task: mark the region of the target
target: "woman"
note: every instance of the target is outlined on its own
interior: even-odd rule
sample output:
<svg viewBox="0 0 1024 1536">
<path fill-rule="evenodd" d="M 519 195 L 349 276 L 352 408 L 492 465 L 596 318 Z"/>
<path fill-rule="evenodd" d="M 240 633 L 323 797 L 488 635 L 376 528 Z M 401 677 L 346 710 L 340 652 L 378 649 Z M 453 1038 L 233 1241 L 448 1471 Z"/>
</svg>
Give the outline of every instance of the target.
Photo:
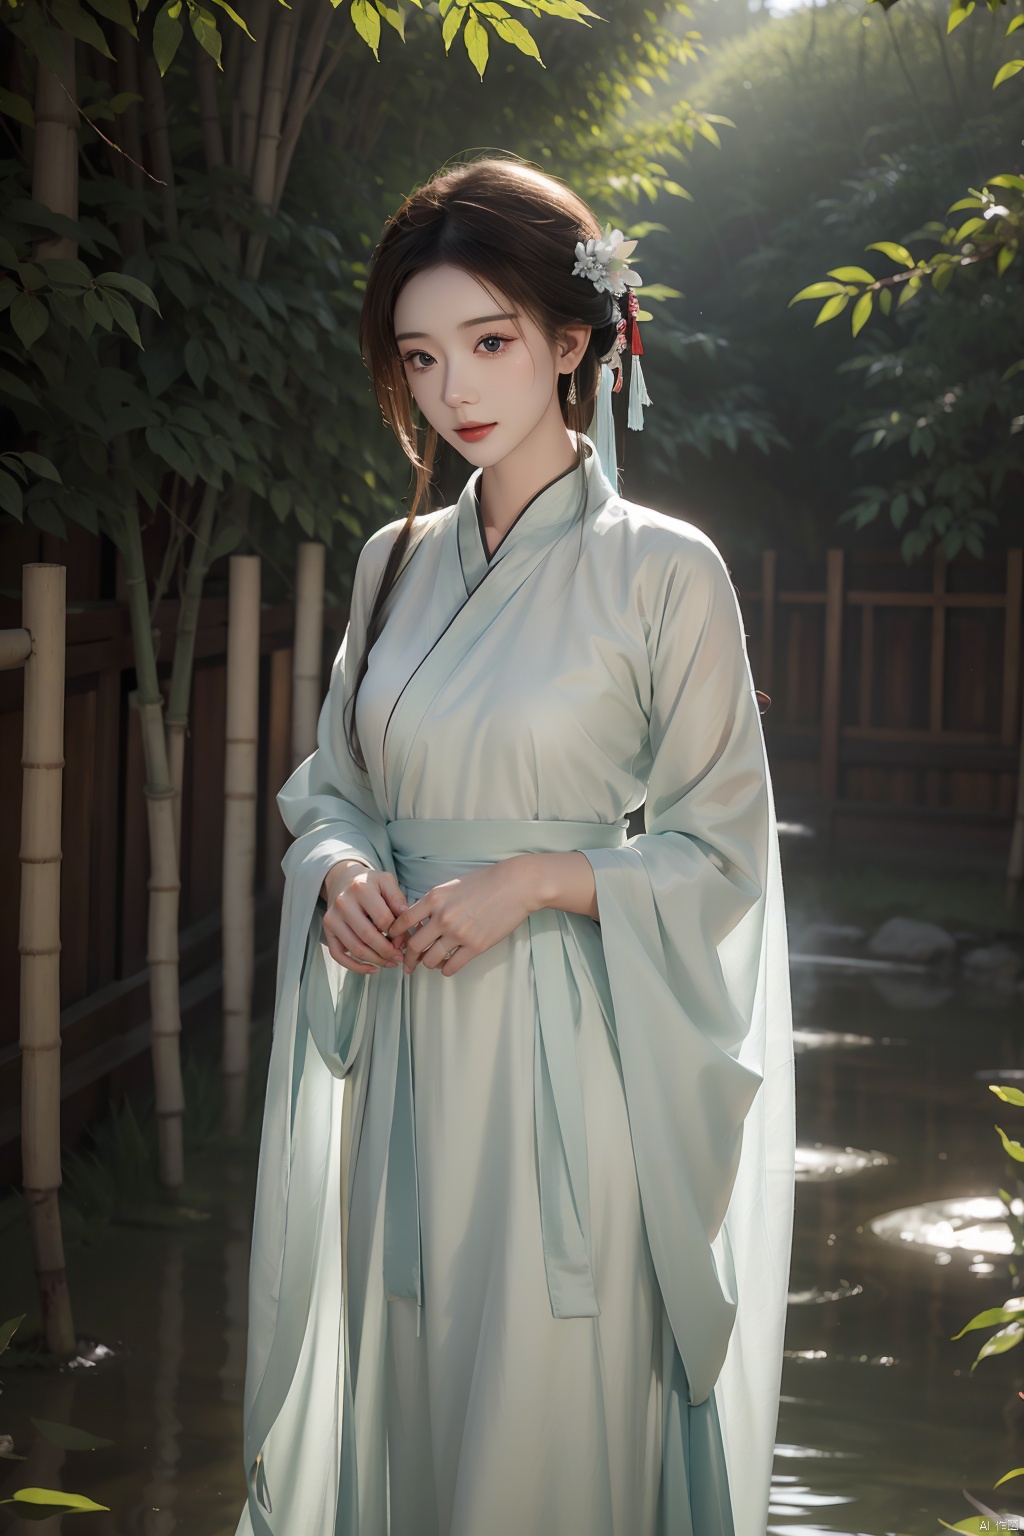
<svg viewBox="0 0 1024 1536">
<path fill-rule="evenodd" d="M 253 1239 L 244 1430 L 248 1501 L 237 1531 L 305 1536 L 764 1536 L 778 1401 L 793 1199 L 793 1063 L 785 922 L 771 786 L 736 596 L 718 549 L 693 525 L 620 498 L 585 430 L 622 316 L 608 289 L 573 267 L 577 244 L 600 234 L 591 209 L 560 183 L 517 161 L 486 158 L 461 165 L 418 189 L 388 223 L 369 269 L 360 338 L 382 412 L 419 474 L 413 510 L 370 536 L 356 565 L 349 623 L 318 726 L 318 746 L 277 795 L 295 841 L 287 853 L 276 1010 Z M 475 467 L 455 505 L 422 513 L 439 436 Z M 625 817 L 643 803 L 645 833 L 626 841 Z M 417 454 L 414 405 L 427 421 L 425 453 Z"/>
</svg>

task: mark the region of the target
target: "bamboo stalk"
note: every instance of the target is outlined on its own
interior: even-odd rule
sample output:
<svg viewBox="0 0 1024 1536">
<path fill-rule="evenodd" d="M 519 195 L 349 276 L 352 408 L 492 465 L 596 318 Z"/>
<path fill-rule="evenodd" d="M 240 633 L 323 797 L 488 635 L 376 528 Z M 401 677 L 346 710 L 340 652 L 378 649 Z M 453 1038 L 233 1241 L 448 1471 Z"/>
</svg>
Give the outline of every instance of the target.
<svg viewBox="0 0 1024 1536">
<path fill-rule="evenodd" d="M 333 7 L 320 4 L 311 19 L 288 100 L 283 133 L 277 157 L 272 208 L 276 211 L 279 206 L 302 127 L 313 99 L 312 95 L 334 15 Z M 343 45 L 340 41 L 337 48 L 342 51 Z"/>
<path fill-rule="evenodd" d="M 170 147 L 164 86 L 155 58 L 144 48 L 140 54 L 140 72 L 144 102 L 147 135 L 149 142 L 152 172 L 162 184 L 160 190 L 165 239 L 172 242 L 178 241 L 178 222 L 173 158 Z"/>
<path fill-rule="evenodd" d="M 250 1045 L 254 954 L 254 894 L 258 752 L 261 563 L 258 555 L 232 555 L 229 564 L 229 602 L 227 652 L 227 685 L 224 830 L 222 881 L 223 1039 L 224 1126 L 229 1135 L 240 1135 L 244 1126 Z"/>
<path fill-rule="evenodd" d="M 296 767 L 315 750 L 317 724 L 323 700 L 322 667 L 325 546 L 318 541 L 301 541 L 297 548 L 295 599 L 295 636 L 293 653 L 292 728 L 292 769 Z"/>
<path fill-rule="evenodd" d="M 269 44 L 266 73 L 263 85 L 258 133 L 252 170 L 251 193 L 254 202 L 269 214 L 273 207 L 277 175 L 278 152 L 281 139 L 282 122 L 294 48 L 298 18 L 295 9 L 286 9 L 277 17 Z M 266 247 L 266 235 L 253 233 L 249 239 L 246 253 L 245 274 L 251 281 L 259 278 Z"/>
<path fill-rule="evenodd" d="M 180 1017 L 178 929 L 180 886 L 174 826 L 174 791 L 170 776 L 163 720 L 164 701 L 160 691 L 149 611 L 145 569 L 137 504 L 126 507 L 122 551 L 125 569 L 125 594 L 131 620 L 137 687 L 130 699 L 139 712 L 146 774 L 145 786 L 150 858 L 147 946 L 151 1011 L 151 1049 L 159 1143 L 159 1169 L 162 1186 L 169 1197 L 176 1198 L 184 1178 L 182 1124 L 184 1101 L 180 1054 Z"/>
<path fill-rule="evenodd" d="M 214 487 L 207 485 L 204 490 L 194 532 L 194 538 L 179 615 L 165 719 L 165 729 L 170 777 L 174 790 L 173 810 L 176 854 L 179 869 L 181 864 L 181 813 L 184 759 L 194 665 L 195 643 L 203 587 L 210 564 L 210 549 L 213 538 L 218 493 Z"/>
<path fill-rule="evenodd" d="M 139 122 L 139 104 L 134 102 L 118 115 L 117 136 L 125 157 L 113 156 L 123 160 L 123 172 L 126 183 L 134 190 L 138 190 L 142 182 L 141 166 L 143 161 L 142 140 Z M 126 32 L 118 39 L 117 84 L 119 92 L 139 95 L 138 42 Z M 119 223 L 118 232 L 122 247 L 126 255 L 141 253 L 145 246 L 145 228 L 141 213 L 128 213 Z"/>
<path fill-rule="evenodd" d="M 1020 745 L 1018 764 L 1016 805 L 1008 865 L 1006 899 L 1007 905 L 1014 903 L 1019 898 L 1024 872 L 1024 700 L 1023 698 L 1020 713 L 1021 718 Z"/>
<path fill-rule="evenodd" d="M 267 54 L 270 8 L 270 0 L 254 0 L 250 28 L 256 41 L 245 54 L 238 93 L 237 138 L 232 134 L 232 165 L 248 179 L 251 175 L 255 153 L 260 110 L 264 65 Z"/>
<path fill-rule="evenodd" d="M 24 1192 L 43 1328 L 49 1349 L 64 1358 L 74 1354 L 76 1345 L 63 1247 L 58 1193 L 62 1182 L 60 1140 L 60 916 L 61 814 L 64 728 L 66 567 L 52 564 L 27 564 L 23 569 L 23 623 L 33 642 L 24 670 L 23 787 L 21 832 L 20 997 L 20 1044 L 22 1056 L 22 1151 Z"/>
<path fill-rule="evenodd" d="M 55 74 L 39 64 L 37 70 L 35 101 L 35 143 L 33 157 L 32 198 L 54 212 L 75 220 L 78 216 L 78 117 L 76 107 L 75 40 L 67 33 L 54 31 L 51 36 L 52 44 L 61 54 L 60 75 Z M 37 242 L 36 253 L 40 259 L 74 259 L 77 255 L 77 243 L 68 237 L 52 236 Z"/>
</svg>

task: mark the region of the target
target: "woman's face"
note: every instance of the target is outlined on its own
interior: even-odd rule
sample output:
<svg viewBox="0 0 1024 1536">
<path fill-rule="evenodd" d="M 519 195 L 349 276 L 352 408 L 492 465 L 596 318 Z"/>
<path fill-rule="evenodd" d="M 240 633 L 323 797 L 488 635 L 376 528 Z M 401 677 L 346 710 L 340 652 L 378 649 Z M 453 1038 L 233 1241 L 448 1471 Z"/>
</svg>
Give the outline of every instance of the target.
<svg viewBox="0 0 1024 1536">
<path fill-rule="evenodd" d="M 591 326 L 567 327 L 564 344 L 551 343 L 531 318 L 500 296 L 498 304 L 476 278 L 461 268 L 447 263 L 418 272 L 404 284 L 396 302 L 394 322 L 396 342 L 410 390 L 425 419 L 474 466 L 496 464 L 524 441 L 551 412 L 562 423 L 557 394 L 558 373 L 571 371 L 585 351 Z M 459 433 L 460 424 L 488 424 L 491 430 L 474 438 Z"/>
</svg>

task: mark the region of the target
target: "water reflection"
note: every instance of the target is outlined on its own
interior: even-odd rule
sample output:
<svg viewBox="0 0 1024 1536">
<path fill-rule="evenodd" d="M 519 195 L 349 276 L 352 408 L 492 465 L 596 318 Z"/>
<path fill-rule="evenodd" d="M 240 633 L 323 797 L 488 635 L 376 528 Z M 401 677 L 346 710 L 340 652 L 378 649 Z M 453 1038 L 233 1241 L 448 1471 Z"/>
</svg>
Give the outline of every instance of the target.
<svg viewBox="0 0 1024 1536">
<path fill-rule="evenodd" d="M 962 1488 L 989 1499 L 995 1478 L 1022 1459 L 1016 1447 L 1024 1434 L 1021 1369 L 1013 1353 L 971 1369 L 981 1336 L 951 1339 L 980 1308 L 1005 1303 L 1011 1241 L 997 1193 L 1006 1163 L 992 1120 L 1020 1135 L 1024 1111 L 993 1101 L 988 1082 L 1024 1083 L 1024 1044 L 1016 1011 L 975 1003 L 973 989 L 936 985 L 936 976 L 819 962 L 794 966 L 799 1138 L 794 1248 L 770 1536 L 930 1536 L 967 1515 Z M 90 1243 L 68 1251 L 79 1330 L 103 1340 L 115 1356 L 55 1380 L 4 1368 L 0 1424 L 26 1462 L 0 1461 L 0 1498 L 29 1483 L 63 1485 L 112 1506 L 101 1527 L 112 1536 L 232 1536 L 244 1499 L 240 1446 L 249 1234 L 255 1176 L 255 1152 L 199 1158 L 190 1168 L 190 1200 L 211 1211 L 211 1219 L 182 1232 L 112 1227 L 89 1233 Z M 12 1227 L 4 1230 L 4 1316 L 33 1310 L 34 1286 L 28 1256 Z M 115 1442 L 92 1453 L 60 1451 L 34 1432 L 31 1416 L 73 1424 Z"/>
</svg>

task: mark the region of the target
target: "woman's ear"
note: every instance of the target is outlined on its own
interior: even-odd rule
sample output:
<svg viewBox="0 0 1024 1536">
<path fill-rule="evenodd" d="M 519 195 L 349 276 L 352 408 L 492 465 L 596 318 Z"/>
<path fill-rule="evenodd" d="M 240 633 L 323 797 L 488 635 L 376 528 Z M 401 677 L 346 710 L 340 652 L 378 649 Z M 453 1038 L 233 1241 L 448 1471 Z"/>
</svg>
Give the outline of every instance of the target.
<svg viewBox="0 0 1024 1536">
<path fill-rule="evenodd" d="M 583 358 L 594 327 L 582 324 L 563 327 L 561 331 L 558 346 L 558 359 L 561 370 L 571 372 Z"/>
</svg>

